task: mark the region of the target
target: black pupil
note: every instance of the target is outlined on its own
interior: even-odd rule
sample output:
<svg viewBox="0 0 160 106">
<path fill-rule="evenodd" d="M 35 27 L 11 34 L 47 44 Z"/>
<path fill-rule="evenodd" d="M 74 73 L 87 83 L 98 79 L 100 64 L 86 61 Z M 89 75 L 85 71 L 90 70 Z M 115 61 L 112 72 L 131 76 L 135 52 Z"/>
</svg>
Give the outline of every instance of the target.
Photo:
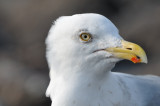
<svg viewBox="0 0 160 106">
<path fill-rule="evenodd" d="M 88 36 L 86 35 L 84 35 L 85 40 Z"/>
</svg>

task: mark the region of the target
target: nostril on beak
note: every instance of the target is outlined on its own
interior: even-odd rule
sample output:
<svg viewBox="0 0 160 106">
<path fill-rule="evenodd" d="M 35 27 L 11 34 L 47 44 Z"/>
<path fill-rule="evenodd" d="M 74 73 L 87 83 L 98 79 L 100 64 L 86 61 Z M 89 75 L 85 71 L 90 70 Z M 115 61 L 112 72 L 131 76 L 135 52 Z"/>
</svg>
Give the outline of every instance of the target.
<svg viewBox="0 0 160 106">
<path fill-rule="evenodd" d="M 127 48 L 125 49 L 132 50 L 132 48 L 131 48 Z"/>
</svg>

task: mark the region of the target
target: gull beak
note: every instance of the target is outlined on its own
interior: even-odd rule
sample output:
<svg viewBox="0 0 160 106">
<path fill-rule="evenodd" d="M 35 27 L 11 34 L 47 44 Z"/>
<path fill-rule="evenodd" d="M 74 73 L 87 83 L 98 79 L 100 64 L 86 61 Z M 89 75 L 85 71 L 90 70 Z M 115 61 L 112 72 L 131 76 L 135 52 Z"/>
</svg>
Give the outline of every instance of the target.
<svg viewBox="0 0 160 106">
<path fill-rule="evenodd" d="M 147 63 L 148 61 L 147 62 L 147 57 L 145 51 L 138 45 L 137 44 L 122 40 L 121 43 L 122 43 L 122 47 L 113 47 L 105 49 L 105 51 L 106 51 L 112 54 L 113 56 L 114 57 L 122 59 L 126 59 L 132 61 L 134 63 Z"/>
</svg>

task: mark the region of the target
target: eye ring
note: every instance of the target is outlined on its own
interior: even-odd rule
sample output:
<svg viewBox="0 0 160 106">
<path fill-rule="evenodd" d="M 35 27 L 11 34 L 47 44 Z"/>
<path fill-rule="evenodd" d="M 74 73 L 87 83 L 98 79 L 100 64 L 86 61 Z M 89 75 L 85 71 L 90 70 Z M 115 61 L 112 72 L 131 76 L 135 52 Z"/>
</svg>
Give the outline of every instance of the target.
<svg viewBox="0 0 160 106">
<path fill-rule="evenodd" d="M 80 35 L 80 39 L 83 41 L 87 42 L 91 40 L 92 36 L 91 38 L 91 34 L 87 33 L 81 33 Z"/>
</svg>

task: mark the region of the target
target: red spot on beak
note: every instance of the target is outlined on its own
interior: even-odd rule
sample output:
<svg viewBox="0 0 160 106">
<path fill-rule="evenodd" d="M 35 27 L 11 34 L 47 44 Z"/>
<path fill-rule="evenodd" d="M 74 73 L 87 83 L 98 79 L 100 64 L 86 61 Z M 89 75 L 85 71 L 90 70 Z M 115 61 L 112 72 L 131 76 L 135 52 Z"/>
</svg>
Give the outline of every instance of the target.
<svg viewBox="0 0 160 106">
<path fill-rule="evenodd" d="M 141 59 L 140 59 L 136 57 L 132 57 L 131 60 L 133 63 L 137 63 L 141 62 Z"/>
</svg>

